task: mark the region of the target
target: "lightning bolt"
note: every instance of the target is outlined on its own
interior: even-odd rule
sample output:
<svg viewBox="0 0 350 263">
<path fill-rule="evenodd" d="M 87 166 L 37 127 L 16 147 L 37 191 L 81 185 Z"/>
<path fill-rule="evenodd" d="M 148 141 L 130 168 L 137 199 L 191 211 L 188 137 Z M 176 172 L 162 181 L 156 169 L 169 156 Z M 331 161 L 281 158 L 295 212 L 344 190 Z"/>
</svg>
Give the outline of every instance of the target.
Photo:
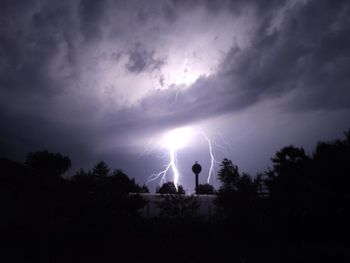
<svg viewBox="0 0 350 263">
<path fill-rule="evenodd" d="M 152 174 L 147 181 L 146 184 L 160 178 L 160 182 L 159 184 L 160 186 L 166 182 L 166 175 L 168 174 L 169 170 L 171 170 L 173 174 L 173 182 L 175 186 L 176 190 L 178 190 L 178 183 L 180 175 L 177 166 L 177 157 L 176 159 L 177 154 L 176 150 L 172 148 L 170 148 L 168 154 L 167 153 L 168 162 L 165 166 L 165 169 L 161 171 L 158 173 Z"/>
<path fill-rule="evenodd" d="M 174 184 L 177 191 L 178 189 L 179 173 L 176 164 L 177 164 L 176 155 L 176 151 L 174 149 L 170 149 L 169 151 L 170 159 L 170 164 L 173 172 Z"/>
<path fill-rule="evenodd" d="M 221 133 L 216 133 L 216 134 L 219 138 L 221 142 L 220 144 L 215 141 L 213 142 L 215 146 L 221 149 L 220 152 L 227 156 L 231 156 L 232 154 L 232 146 L 224 137 Z"/>
<path fill-rule="evenodd" d="M 178 146 L 176 140 L 176 133 L 175 136 L 169 138 L 171 142 L 167 144 L 167 150 L 162 158 L 166 159 L 165 164 L 163 170 L 150 176 L 146 183 L 147 184 L 160 178 L 160 186 L 166 182 L 167 182 L 166 178 L 169 173 L 171 173 L 173 178 L 173 183 L 178 191 L 178 187 L 180 175 L 179 169 L 177 167 L 177 154 Z M 200 133 L 203 137 L 207 143 L 209 152 L 210 160 L 210 165 L 208 174 L 207 179 L 207 183 L 209 184 L 212 176 L 216 172 L 215 169 L 216 165 L 220 163 L 215 159 L 213 146 L 215 145 L 219 147 L 214 140 L 211 139 L 201 126 L 200 128 Z M 225 144 L 229 144 L 222 138 Z M 221 149 L 226 147 L 220 146 Z M 178 142 L 181 143 L 181 141 Z"/>
<path fill-rule="evenodd" d="M 207 179 L 207 183 L 209 184 L 211 177 L 214 172 L 214 166 L 215 164 L 219 164 L 218 160 L 217 162 L 214 156 L 213 151 L 212 143 L 210 139 L 204 131 L 205 130 L 201 129 L 202 134 L 206 141 L 207 141 L 209 149 L 210 159 L 210 167 Z"/>
</svg>

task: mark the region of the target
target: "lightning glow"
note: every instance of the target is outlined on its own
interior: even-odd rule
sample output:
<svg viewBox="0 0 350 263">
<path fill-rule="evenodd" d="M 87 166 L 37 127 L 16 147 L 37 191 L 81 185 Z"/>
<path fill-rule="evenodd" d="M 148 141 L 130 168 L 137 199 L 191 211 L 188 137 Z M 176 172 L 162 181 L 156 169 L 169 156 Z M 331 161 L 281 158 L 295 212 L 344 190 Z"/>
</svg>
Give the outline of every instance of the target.
<svg viewBox="0 0 350 263">
<path fill-rule="evenodd" d="M 213 145 L 217 145 L 216 144 L 201 127 L 197 131 L 192 127 L 184 127 L 180 128 L 174 129 L 163 134 L 159 140 L 158 147 L 166 150 L 166 154 L 162 157 L 166 159 L 163 170 L 150 176 L 146 183 L 148 183 L 155 180 L 160 179 L 159 186 L 167 182 L 167 175 L 172 173 L 172 180 L 177 190 L 180 178 L 180 173 L 177 164 L 177 155 L 179 150 L 189 146 L 192 139 L 196 133 L 201 135 L 207 143 L 210 159 L 209 170 L 206 182 L 209 184 L 212 176 L 215 172 L 215 166 L 220 163 L 215 159 L 213 148 Z"/>
<path fill-rule="evenodd" d="M 189 54 L 185 54 L 183 61 L 178 61 L 175 65 L 168 69 L 167 84 L 170 85 L 184 85 L 188 86 L 194 83 L 200 76 L 205 74 L 209 74 L 210 71 L 201 63 L 197 63 L 199 62 L 194 59 L 190 59 L 190 55 Z"/>
<path fill-rule="evenodd" d="M 161 139 L 159 144 L 161 148 L 165 148 L 168 152 L 167 157 L 168 161 L 166 165 L 165 164 L 165 169 L 156 174 L 152 174 L 148 180 L 147 183 L 155 180 L 160 178 L 160 185 L 166 182 L 166 177 L 170 169 L 173 175 L 173 182 L 177 190 L 178 188 L 178 184 L 180 176 L 179 171 L 177 167 L 177 151 L 182 148 L 186 147 L 190 142 L 191 137 L 193 133 L 192 129 L 189 127 L 184 127 L 182 128 L 174 129 L 164 134 Z"/>
<path fill-rule="evenodd" d="M 188 146 L 193 133 L 193 129 L 189 127 L 184 127 L 180 128 L 174 129 L 168 132 L 163 135 L 160 141 L 160 145 L 161 147 L 169 150 L 173 150 L 175 151 L 179 149 L 184 148 Z"/>
</svg>

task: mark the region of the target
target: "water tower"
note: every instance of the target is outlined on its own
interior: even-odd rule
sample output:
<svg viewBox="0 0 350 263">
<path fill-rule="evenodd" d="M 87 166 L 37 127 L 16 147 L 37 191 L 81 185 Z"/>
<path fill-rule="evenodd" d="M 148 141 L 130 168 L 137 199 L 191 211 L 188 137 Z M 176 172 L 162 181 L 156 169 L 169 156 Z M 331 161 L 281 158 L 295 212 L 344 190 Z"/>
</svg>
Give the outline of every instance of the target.
<svg viewBox="0 0 350 263">
<path fill-rule="evenodd" d="M 197 160 L 194 165 L 192 167 L 192 171 L 194 172 L 195 176 L 195 191 L 197 195 L 198 186 L 199 182 L 198 181 L 198 176 L 202 169 L 200 164 L 198 164 Z"/>
</svg>

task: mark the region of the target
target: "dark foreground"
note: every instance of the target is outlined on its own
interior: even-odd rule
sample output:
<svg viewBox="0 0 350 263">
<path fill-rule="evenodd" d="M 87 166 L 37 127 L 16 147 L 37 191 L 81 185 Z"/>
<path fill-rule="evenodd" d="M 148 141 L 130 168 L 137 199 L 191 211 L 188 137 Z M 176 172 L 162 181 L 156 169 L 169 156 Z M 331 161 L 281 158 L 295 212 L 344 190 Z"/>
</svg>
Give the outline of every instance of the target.
<svg viewBox="0 0 350 263">
<path fill-rule="evenodd" d="M 146 193 L 148 188 L 139 186 L 120 170 L 111 171 L 105 163 L 101 161 L 90 171 L 79 170 L 73 177 L 68 179 L 61 176 L 70 166 L 69 158 L 46 152 L 30 153 L 24 165 L 0 157 L 0 262 L 138 262 L 291 262 L 350 262 L 349 228 L 350 216 L 350 131 L 345 134 L 345 139 L 319 143 L 311 155 L 306 154 L 304 149 L 288 146 L 278 151 L 272 159 L 272 167 L 254 178 L 240 171 L 229 159 L 223 159 L 217 176 L 223 185 L 215 193 L 216 212 L 210 220 L 201 219 L 196 212 L 198 205 L 195 198 L 182 195 L 166 184 L 159 189 L 164 198 L 159 207 L 161 212 L 158 219 L 146 219 L 137 214 L 147 202 L 141 195 L 128 193 Z M 207 184 L 202 190 L 213 191 Z"/>
<path fill-rule="evenodd" d="M 97 220 L 90 221 L 61 222 L 54 225 L 33 225 L 25 227 L 8 229 L 2 229 L 1 237 L 4 242 L 2 246 L 1 262 L 350 262 L 350 248 L 345 236 L 341 238 L 334 235 L 325 236 L 321 228 L 317 233 L 308 233 L 313 236 L 301 235 L 297 230 L 294 234 L 290 231 L 283 230 L 279 233 L 271 233 L 233 227 L 227 222 L 205 222 L 198 220 L 176 220 L 168 221 L 150 220 L 145 221 L 140 219 L 126 222 Z"/>
</svg>

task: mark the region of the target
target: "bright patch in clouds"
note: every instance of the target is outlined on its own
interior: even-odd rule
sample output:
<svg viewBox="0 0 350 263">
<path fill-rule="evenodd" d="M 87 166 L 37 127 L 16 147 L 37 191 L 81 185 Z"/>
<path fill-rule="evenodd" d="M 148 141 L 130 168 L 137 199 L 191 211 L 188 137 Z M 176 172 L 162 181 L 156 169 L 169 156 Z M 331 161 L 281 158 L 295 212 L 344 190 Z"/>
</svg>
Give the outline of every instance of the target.
<svg viewBox="0 0 350 263">
<path fill-rule="evenodd" d="M 165 148 L 171 150 L 176 150 L 187 147 L 191 142 L 194 136 L 194 129 L 191 127 L 180 127 L 182 128 L 177 128 L 169 131 L 164 134 L 161 138 L 160 143 L 161 148 Z"/>
<path fill-rule="evenodd" d="M 204 65 L 197 65 L 200 63 L 196 63 L 195 59 L 190 60 L 189 58 L 185 57 L 182 62 L 178 63 L 174 63 L 165 68 L 166 72 L 166 77 L 165 81 L 168 86 L 173 85 L 184 85 L 188 86 L 194 83 L 201 75 L 206 74 L 210 74 L 210 72 L 208 68 L 207 69 L 208 64 Z"/>
</svg>

